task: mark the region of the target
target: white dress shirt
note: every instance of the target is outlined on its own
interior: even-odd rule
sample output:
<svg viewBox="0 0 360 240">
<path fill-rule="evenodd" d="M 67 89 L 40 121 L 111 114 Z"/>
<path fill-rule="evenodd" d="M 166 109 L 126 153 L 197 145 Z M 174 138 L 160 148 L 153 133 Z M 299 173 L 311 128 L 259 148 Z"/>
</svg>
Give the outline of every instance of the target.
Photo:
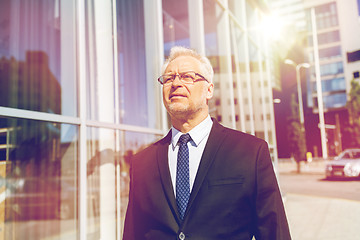
<svg viewBox="0 0 360 240">
<path fill-rule="evenodd" d="M 187 133 L 191 134 L 190 135 L 192 140 L 187 143 L 189 150 L 189 163 L 190 185 L 190 192 L 191 192 L 195 179 L 202 155 L 210 133 L 213 123 L 209 115 L 208 117 L 195 127 Z M 169 168 L 172 182 L 175 195 L 176 195 L 176 178 L 177 160 L 177 156 L 179 148 L 178 141 L 180 137 L 183 133 L 172 127 L 172 138 L 171 143 L 168 150 L 168 156 Z"/>
</svg>

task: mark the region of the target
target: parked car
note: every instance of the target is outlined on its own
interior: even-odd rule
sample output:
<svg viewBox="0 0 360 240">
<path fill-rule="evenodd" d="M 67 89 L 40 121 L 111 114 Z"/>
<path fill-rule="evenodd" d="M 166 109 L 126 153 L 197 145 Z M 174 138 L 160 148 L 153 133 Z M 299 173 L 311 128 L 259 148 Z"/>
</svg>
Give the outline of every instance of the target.
<svg viewBox="0 0 360 240">
<path fill-rule="evenodd" d="M 341 153 L 332 161 L 327 164 L 325 169 L 327 178 L 341 177 L 345 178 L 350 177 L 359 177 L 360 179 L 360 149 L 347 149 Z"/>
</svg>

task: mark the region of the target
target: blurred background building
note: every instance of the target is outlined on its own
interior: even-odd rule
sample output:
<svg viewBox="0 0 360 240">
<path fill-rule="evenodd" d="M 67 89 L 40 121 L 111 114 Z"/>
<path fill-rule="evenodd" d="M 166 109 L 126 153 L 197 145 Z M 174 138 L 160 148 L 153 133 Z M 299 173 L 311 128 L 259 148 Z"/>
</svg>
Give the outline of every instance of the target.
<svg viewBox="0 0 360 240">
<path fill-rule="evenodd" d="M 351 81 L 359 78 L 359 56 L 360 42 L 359 1 L 355 0 L 339 1 L 330 0 L 326 1 L 320 0 L 311 1 L 283 0 L 279 0 L 271 2 L 272 10 L 291 27 L 286 28 L 287 34 L 297 38 L 291 43 L 291 36 L 287 51 L 283 56 L 296 64 L 309 63 L 310 69 L 301 69 L 301 85 L 303 96 L 307 150 L 317 156 L 322 156 L 322 145 L 319 126 L 319 114 L 317 92 L 313 36 L 312 32 L 313 26 L 310 10 L 314 9 L 317 34 L 317 41 L 316 52 L 319 57 L 319 64 L 326 137 L 326 148 L 330 157 L 336 155 L 345 148 L 353 147 L 350 134 L 347 130 L 349 126 L 349 121 L 347 105 L 351 88 Z M 275 106 L 279 153 L 280 157 L 290 157 L 288 149 L 286 134 L 281 128 L 286 122 L 287 112 L 289 112 L 289 106 Z M 291 95 L 296 87 L 294 67 L 282 65 L 282 91 L 275 93 L 275 96 L 290 102 Z"/>
<path fill-rule="evenodd" d="M 224 125 L 258 136 L 268 141 L 275 167 L 278 159 L 277 145 L 285 155 L 289 153 L 281 131 L 285 129 L 286 109 L 279 107 L 290 101 L 284 93 L 290 93 L 295 83 L 294 68 L 283 63 L 287 57 L 298 63 L 309 62 L 313 67 L 311 37 L 308 10 L 315 6 L 318 22 L 319 48 L 327 123 L 331 124 L 327 113 L 339 114 L 341 123 L 351 78 L 359 78 L 359 35 L 356 29 L 359 25 L 358 5 L 355 0 L 340 1 L 258 0 L 101 0 L 78 1 L 0 0 L 0 220 L 0 239 L 121 239 L 128 194 L 128 172 L 130 156 L 166 134 L 170 126 L 169 119 L 162 105 L 161 86 L 156 82 L 163 62 L 172 46 L 181 45 L 195 49 L 209 58 L 214 66 L 215 95 L 210 104 L 211 115 Z M 304 98 L 306 136 L 320 141 L 317 125 L 313 69 L 301 73 Z M 273 92 L 282 99 L 274 108 Z M 286 21 L 279 21 L 276 15 L 288 17 Z M 284 125 L 275 131 L 275 123 Z M 317 141 L 307 146 L 320 146 Z M 356 27 L 341 30 L 350 24 Z"/>
</svg>

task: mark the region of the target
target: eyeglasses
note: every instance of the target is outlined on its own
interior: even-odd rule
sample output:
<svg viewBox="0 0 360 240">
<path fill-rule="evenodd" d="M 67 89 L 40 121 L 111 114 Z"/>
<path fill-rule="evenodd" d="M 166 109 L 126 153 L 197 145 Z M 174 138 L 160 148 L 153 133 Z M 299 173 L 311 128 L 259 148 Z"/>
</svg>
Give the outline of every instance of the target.
<svg viewBox="0 0 360 240">
<path fill-rule="evenodd" d="M 204 81 L 202 80 L 209 82 L 206 78 L 199 74 L 193 71 L 186 71 L 188 72 L 184 72 L 176 74 L 167 74 L 161 75 L 158 79 L 158 80 L 162 85 L 166 85 L 170 84 L 175 80 L 176 76 L 179 76 L 179 80 L 186 84 L 192 84 L 198 81 Z"/>
</svg>

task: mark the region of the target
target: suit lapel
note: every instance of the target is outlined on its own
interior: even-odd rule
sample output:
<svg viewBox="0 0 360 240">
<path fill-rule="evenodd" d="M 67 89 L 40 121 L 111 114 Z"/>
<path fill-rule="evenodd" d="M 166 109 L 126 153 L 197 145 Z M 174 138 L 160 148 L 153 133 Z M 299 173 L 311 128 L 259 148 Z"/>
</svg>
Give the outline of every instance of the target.
<svg viewBox="0 0 360 240">
<path fill-rule="evenodd" d="M 191 210 L 191 206 L 197 195 L 202 185 L 206 175 L 211 165 L 214 160 L 217 153 L 225 137 L 225 134 L 222 134 L 223 128 L 217 121 L 213 119 L 213 126 L 203 153 L 198 170 L 194 183 L 190 197 L 185 215 L 185 219 L 187 214 Z"/>
<path fill-rule="evenodd" d="M 187 215 L 191 208 L 191 206 L 197 195 L 202 185 L 206 175 L 225 137 L 225 136 L 222 132 L 224 128 L 215 120 L 213 118 L 213 126 L 208 139 L 206 146 L 204 150 L 196 176 L 190 197 L 185 215 L 185 221 Z M 178 224 L 182 224 L 181 223 L 178 213 L 174 191 L 172 184 L 168 163 L 168 148 L 171 141 L 171 130 L 159 143 L 157 151 L 157 159 L 160 175 L 161 180 L 165 195 L 168 201 L 171 210 L 173 215 L 178 223 Z"/>
<path fill-rule="evenodd" d="M 160 175 L 161 181 L 164 191 L 164 193 L 168 201 L 171 210 L 176 219 L 176 220 L 179 224 L 179 217 L 177 209 L 176 201 L 173 188 L 169 169 L 168 160 L 168 149 L 169 145 L 171 142 L 171 132 L 170 130 L 166 137 L 162 139 L 159 143 L 159 146 L 157 150 L 157 159 Z"/>
</svg>

